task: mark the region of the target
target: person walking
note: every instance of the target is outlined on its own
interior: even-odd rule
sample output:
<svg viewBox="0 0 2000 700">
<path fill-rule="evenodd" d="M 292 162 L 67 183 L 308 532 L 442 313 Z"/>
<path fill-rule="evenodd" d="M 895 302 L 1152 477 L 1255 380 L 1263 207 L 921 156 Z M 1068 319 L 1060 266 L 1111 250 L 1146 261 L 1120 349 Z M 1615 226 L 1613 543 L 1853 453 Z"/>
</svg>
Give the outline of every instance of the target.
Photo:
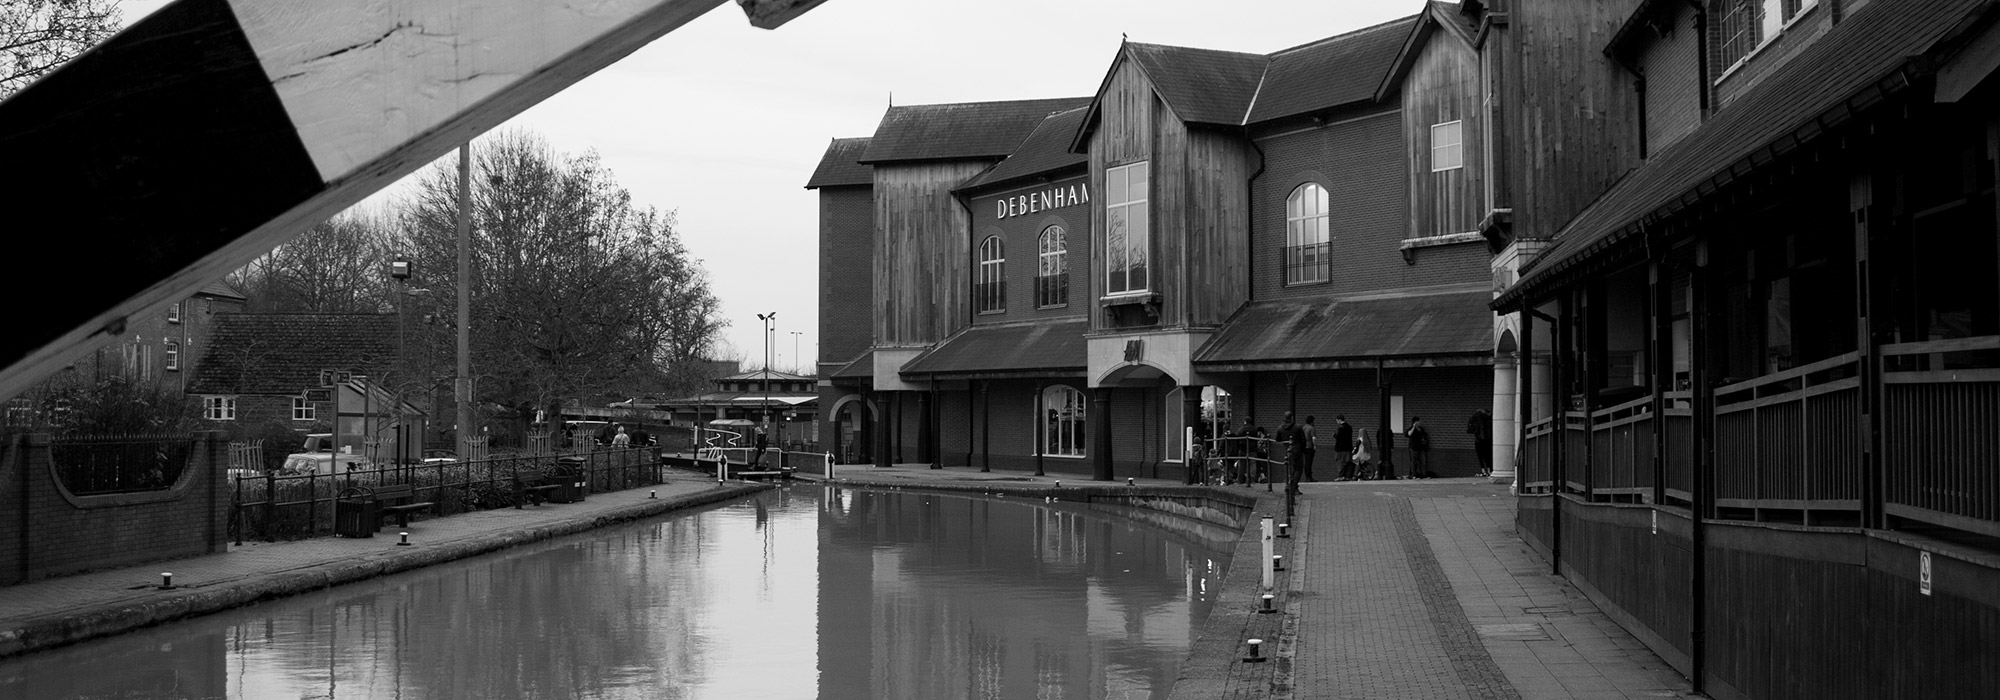
<svg viewBox="0 0 2000 700">
<path fill-rule="evenodd" d="M 1246 477 L 1246 484 L 1269 482 L 1269 449 L 1270 443 L 1269 434 L 1251 418 L 1246 419 L 1246 444 L 1249 450 L 1250 472 Z"/>
<path fill-rule="evenodd" d="M 1397 478 L 1392 458 L 1392 452 L 1395 440 L 1395 433 L 1385 425 L 1376 431 L 1374 445 L 1374 459 L 1377 465 L 1377 475 L 1379 480 L 1393 480 Z"/>
<path fill-rule="evenodd" d="M 1304 432 L 1300 426 L 1294 422 L 1294 414 L 1288 411 L 1284 415 L 1282 423 L 1276 434 L 1277 441 L 1285 448 L 1286 479 L 1288 493 L 1296 493 L 1299 475 L 1303 468 L 1303 446 Z"/>
<path fill-rule="evenodd" d="M 768 448 L 769 443 L 768 436 L 765 429 L 761 426 L 756 430 L 755 441 L 755 455 L 751 463 L 753 465 L 761 465 L 762 459 Z"/>
<path fill-rule="evenodd" d="M 1337 466 L 1335 481 L 1353 480 L 1355 476 L 1355 468 L 1353 456 L 1355 449 L 1354 437 L 1352 428 L 1346 421 L 1343 415 L 1337 414 L 1335 418 L 1336 425 L 1334 431 L 1332 449 Z"/>
<path fill-rule="evenodd" d="M 1492 472 L 1492 448 L 1493 440 L 1491 423 L 1492 419 L 1491 414 L 1484 408 L 1474 410 L 1468 421 L 1466 432 L 1472 435 L 1476 458 L 1479 465 L 1479 477 L 1490 477 Z"/>
<path fill-rule="evenodd" d="M 1436 474 L 1430 470 L 1429 456 L 1430 448 L 1430 440 L 1427 428 L 1422 425 L 1420 418 L 1412 417 L 1411 423 L 1406 433 L 1412 458 L 1411 478 L 1435 478 Z"/>
<path fill-rule="evenodd" d="M 1301 428 L 1304 437 L 1303 444 L 1303 452 L 1304 456 L 1301 477 L 1306 481 L 1316 481 L 1312 471 L 1316 453 L 1317 443 L 1316 428 L 1314 424 L 1314 416 L 1307 415 Z"/>
<path fill-rule="evenodd" d="M 1381 478 L 1379 473 L 1375 471 L 1374 458 L 1368 447 L 1368 442 L 1365 430 L 1355 434 L 1353 443 L 1354 447 L 1350 459 L 1350 464 L 1357 480 L 1377 479 Z"/>
<path fill-rule="evenodd" d="M 630 446 L 631 442 L 631 436 L 622 425 L 617 427 L 610 444 L 614 448 L 622 449 Z"/>
</svg>

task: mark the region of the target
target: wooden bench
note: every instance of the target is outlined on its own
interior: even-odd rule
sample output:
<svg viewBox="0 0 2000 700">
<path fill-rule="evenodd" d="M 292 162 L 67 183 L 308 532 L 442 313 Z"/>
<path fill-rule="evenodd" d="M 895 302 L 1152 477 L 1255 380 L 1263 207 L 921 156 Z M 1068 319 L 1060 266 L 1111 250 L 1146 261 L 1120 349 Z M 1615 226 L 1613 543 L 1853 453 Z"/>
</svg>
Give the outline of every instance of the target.
<svg viewBox="0 0 2000 700">
<path fill-rule="evenodd" d="M 537 506 L 548 501 L 550 494 L 560 488 L 563 481 L 570 477 L 563 475 L 556 475 L 544 472 L 525 477 L 517 474 L 514 478 L 515 500 L 515 509 L 521 509 L 524 501 Z"/>
<path fill-rule="evenodd" d="M 410 513 L 434 507 L 435 503 L 415 501 L 414 487 L 408 483 L 376 486 L 351 486 L 340 493 L 336 511 L 336 533 L 350 536 L 371 537 L 380 527 L 382 518 L 395 514 L 401 527 L 408 527 Z M 356 522 L 343 522 L 348 518 L 360 520 Z M 341 512 L 349 508 L 347 516 Z"/>
</svg>

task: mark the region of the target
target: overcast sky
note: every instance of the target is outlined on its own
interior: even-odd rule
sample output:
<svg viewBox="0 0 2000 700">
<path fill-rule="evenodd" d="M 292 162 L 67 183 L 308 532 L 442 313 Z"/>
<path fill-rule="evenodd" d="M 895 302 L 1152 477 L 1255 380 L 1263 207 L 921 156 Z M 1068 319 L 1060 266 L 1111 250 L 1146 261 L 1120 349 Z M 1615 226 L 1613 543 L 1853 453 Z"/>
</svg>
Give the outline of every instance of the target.
<svg viewBox="0 0 2000 700">
<path fill-rule="evenodd" d="M 1267 53 L 1412 14 L 1424 7 L 1422 0 L 1006 0 L 830 0 L 776 31 L 751 29 L 735 2 L 729 2 L 503 125 L 537 132 L 563 153 L 595 150 L 639 204 L 677 212 L 685 244 L 704 262 L 729 323 L 725 353 L 737 353 L 753 367 L 763 364 L 762 312 L 778 313 L 771 351 L 777 369 L 812 368 L 817 341 L 817 195 L 803 188 L 831 137 L 870 136 L 891 99 L 903 105 L 1092 95 L 1125 34 L 1131 41 Z M 134 21 L 165 4 L 165 0 L 125 0 L 125 19 Z M 370 202 L 395 196 L 398 184 Z"/>
</svg>

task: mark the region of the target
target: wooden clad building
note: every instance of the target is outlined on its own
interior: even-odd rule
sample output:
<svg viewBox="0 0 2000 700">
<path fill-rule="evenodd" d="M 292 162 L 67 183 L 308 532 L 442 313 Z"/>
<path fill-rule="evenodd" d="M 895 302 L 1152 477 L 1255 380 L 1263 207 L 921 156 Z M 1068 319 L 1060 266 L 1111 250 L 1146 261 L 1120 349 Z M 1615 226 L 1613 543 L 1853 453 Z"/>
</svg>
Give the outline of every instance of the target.
<svg viewBox="0 0 2000 700">
<path fill-rule="evenodd" d="M 1999 11 L 1977 0 L 1721 0 L 1707 3 L 1636 2 L 1623 17 L 1576 17 L 1608 31 L 1566 35 L 1567 49 L 1528 40 L 1535 15 L 1563 2 L 1509 2 L 1511 21 L 1486 42 L 1523 76 L 1548 74 L 1559 59 L 1568 75 L 1622 75 L 1581 96 L 1527 78 L 1504 118 L 1517 125 L 1562 104 L 1600 105 L 1607 120 L 1632 124 L 1622 144 L 1579 153 L 1567 169 L 1515 162 L 1516 194 L 1532 182 L 1578 204 L 1534 224 L 1520 214 L 1498 260 L 1511 261 L 1494 307 L 1517 315 L 1520 445 L 1518 530 L 1565 575 L 1713 698 L 2000 697 L 1993 631 L 2000 628 L 2000 393 L 2000 158 Z M 1550 131 L 1578 133 L 1597 115 L 1568 113 Z"/>
<path fill-rule="evenodd" d="M 1191 427 L 1208 433 L 1253 421 L 1271 431 L 1286 411 L 1316 416 L 1329 444 L 1334 416 L 1344 414 L 1374 442 L 1387 430 L 1394 445 L 1416 417 L 1426 417 L 1432 442 L 1424 472 L 1464 476 L 1482 469 L 1467 422 L 1493 403 L 1491 284 L 1481 222 L 1487 215 L 1483 120 L 1472 26 L 1456 5 L 1434 3 L 1419 15 L 1264 55 L 1126 42 L 1108 68 L 1098 93 L 1087 99 L 892 107 L 860 156 L 834 143 L 814 180 L 826 203 L 851 195 L 821 175 L 857 166 L 871 170 L 872 256 L 863 267 L 847 249 L 825 263 L 823 308 L 847 308 L 830 290 L 866 287 L 871 291 L 869 348 L 827 348 L 822 403 L 835 432 L 880 449 L 842 451 L 850 461 L 962 464 L 1091 474 L 1095 478 L 1191 476 L 1185 459 Z M 859 218 L 823 223 L 822 240 L 852 236 Z M 1417 470 L 1409 454 L 1375 449 L 1405 476 Z M 869 284 L 839 281 L 872 268 Z"/>
</svg>

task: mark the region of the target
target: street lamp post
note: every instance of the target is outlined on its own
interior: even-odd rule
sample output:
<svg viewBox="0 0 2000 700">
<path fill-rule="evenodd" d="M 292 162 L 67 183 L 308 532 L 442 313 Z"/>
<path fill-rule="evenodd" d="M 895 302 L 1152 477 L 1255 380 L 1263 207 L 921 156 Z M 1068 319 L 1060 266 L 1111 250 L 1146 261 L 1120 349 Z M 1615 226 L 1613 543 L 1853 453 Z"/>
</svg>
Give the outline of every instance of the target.
<svg viewBox="0 0 2000 700">
<path fill-rule="evenodd" d="M 794 331 L 789 333 L 794 336 L 794 360 L 795 374 L 802 374 L 802 360 L 799 354 L 799 340 L 803 333 L 799 331 Z"/>
<path fill-rule="evenodd" d="M 771 414 L 769 404 L 769 397 L 771 362 L 770 344 L 776 312 L 770 312 L 765 314 L 758 314 L 758 318 L 765 323 L 764 333 L 765 357 L 763 372 L 763 416 L 766 430 L 768 431 L 771 420 Z"/>
</svg>

